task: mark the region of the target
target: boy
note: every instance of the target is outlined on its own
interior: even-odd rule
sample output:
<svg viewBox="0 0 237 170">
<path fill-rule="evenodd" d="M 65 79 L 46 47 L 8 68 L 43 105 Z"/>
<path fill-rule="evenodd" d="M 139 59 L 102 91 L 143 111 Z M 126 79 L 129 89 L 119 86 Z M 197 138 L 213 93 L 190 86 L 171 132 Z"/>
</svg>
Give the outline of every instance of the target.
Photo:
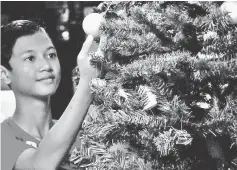
<svg viewBox="0 0 237 170">
<path fill-rule="evenodd" d="M 88 52 L 93 40 L 93 36 L 88 36 L 78 56 L 77 60 L 80 72 L 80 81 L 77 89 L 67 108 L 58 121 L 52 127 L 52 119 L 50 105 L 50 96 L 54 94 L 59 84 L 61 76 L 60 73 L 60 66 L 56 50 L 51 40 L 43 27 L 33 22 L 26 20 L 18 20 L 1 27 L 1 47 L 2 53 L 1 78 L 14 92 L 16 100 L 16 108 L 13 116 L 1 123 L 2 139 L 2 170 L 54 170 L 60 167 L 61 162 L 68 152 L 75 141 L 78 133 L 88 109 L 92 99 L 88 84 L 90 80 L 99 76 L 96 68 L 91 66 Z"/>
</svg>

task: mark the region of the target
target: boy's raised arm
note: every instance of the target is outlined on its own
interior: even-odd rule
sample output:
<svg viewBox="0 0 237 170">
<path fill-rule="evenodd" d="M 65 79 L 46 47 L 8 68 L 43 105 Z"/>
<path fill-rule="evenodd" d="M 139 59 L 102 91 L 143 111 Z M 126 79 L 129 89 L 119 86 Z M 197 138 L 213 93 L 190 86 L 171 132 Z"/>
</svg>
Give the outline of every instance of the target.
<svg viewBox="0 0 237 170">
<path fill-rule="evenodd" d="M 55 170 L 60 164 L 63 158 L 73 143 L 79 131 L 89 107 L 92 100 L 92 95 L 88 86 L 90 79 L 98 77 L 98 71 L 90 65 L 90 59 L 88 53 L 93 40 L 93 36 L 88 36 L 79 54 L 77 59 L 80 72 L 80 81 L 76 91 L 65 111 L 61 117 L 57 122 L 44 137 L 40 143 L 37 149 L 28 149 L 21 154 L 16 163 L 15 169 L 26 169 L 49 170 Z"/>
</svg>

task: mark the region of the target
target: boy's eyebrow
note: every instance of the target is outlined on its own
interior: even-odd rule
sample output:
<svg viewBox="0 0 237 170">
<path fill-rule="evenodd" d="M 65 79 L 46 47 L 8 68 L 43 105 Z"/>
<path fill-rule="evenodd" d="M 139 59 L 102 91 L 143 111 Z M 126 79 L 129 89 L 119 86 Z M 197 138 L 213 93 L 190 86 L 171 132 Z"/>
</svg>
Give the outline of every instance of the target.
<svg viewBox="0 0 237 170">
<path fill-rule="evenodd" d="M 56 50 L 57 49 L 53 46 L 49 46 L 46 50 L 48 50 L 52 49 Z"/>
<path fill-rule="evenodd" d="M 35 51 L 33 50 L 26 50 L 21 52 L 20 51 L 20 55 L 27 53 L 30 53 Z M 57 50 L 56 49 L 54 46 L 49 46 L 46 50 L 47 51 L 51 49 Z"/>
<path fill-rule="evenodd" d="M 33 50 L 26 50 L 19 53 L 20 57 L 22 54 L 34 52 Z"/>
</svg>

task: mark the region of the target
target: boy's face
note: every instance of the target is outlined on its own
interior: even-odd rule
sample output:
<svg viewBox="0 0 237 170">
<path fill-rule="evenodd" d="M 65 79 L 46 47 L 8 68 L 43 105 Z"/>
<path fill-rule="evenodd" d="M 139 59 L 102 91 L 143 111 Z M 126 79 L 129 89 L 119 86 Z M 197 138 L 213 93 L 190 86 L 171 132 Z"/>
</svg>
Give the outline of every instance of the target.
<svg viewBox="0 0 237 170">
<path fill-rule="evenodd" d="M 39 31 L 32 35 L 23 36 L 18 38 L 12 50 L 12 56 L 9 62 L 12 68 L 10 72 L 10 76 L 11 82 L 10 84 L 13 91 L 17 94 L 26 96 L 45 97 L 54 94 L 59 84 L 61 77 L 60 66 L 56 51 L 51 40 L 44 30 Z"/>
</svg>

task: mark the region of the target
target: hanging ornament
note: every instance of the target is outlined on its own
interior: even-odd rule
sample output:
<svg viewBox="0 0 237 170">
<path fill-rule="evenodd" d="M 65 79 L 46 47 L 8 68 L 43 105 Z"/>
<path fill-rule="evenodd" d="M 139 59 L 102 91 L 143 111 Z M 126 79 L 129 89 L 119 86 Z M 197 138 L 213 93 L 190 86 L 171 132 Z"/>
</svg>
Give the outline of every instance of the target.
<svg viewBox="0 0 237 170">
<path fill-rule="evenodd" d="M 152 93 L 152 91 L 149 87 L 145 86 L 143 86 L 141 85 L 138 90 L 138 94 L 139 93 L 146 96 L 146 100 L 142 102 L 146 103 L 145 104 L 144 108 L 142 109 L 146 110 L 149 110 L 156 106 L 157 104 L 156 95 Z"/>
<path fill-rule="evenodd" d="M 106 21 L 105 20 L 102 14 L 94 13 L 92 13 L 88 15 L 84 18 L 82 25 L 84 32 L 88 35 L 92 35 L 94 38 L 99 37 L 99 30 L 102 23 Z"/>
<path fill-rule="evenodd" d="M 212 31 L 208 31 L 207 33 L 203 35 L 204 42 L 205 41 L 212 39 L 218 39 L 219 37 L 217 33 L 217 32 Z"/>
<path fill-rule="evenodd" d="M 222 10 L 220 11 L 227 12 L 231 19 L 231 23 L 233 24 L 237 24 L 237 1 L 227 1 L 223 3 L 220 8 Z"/>
</svg>

